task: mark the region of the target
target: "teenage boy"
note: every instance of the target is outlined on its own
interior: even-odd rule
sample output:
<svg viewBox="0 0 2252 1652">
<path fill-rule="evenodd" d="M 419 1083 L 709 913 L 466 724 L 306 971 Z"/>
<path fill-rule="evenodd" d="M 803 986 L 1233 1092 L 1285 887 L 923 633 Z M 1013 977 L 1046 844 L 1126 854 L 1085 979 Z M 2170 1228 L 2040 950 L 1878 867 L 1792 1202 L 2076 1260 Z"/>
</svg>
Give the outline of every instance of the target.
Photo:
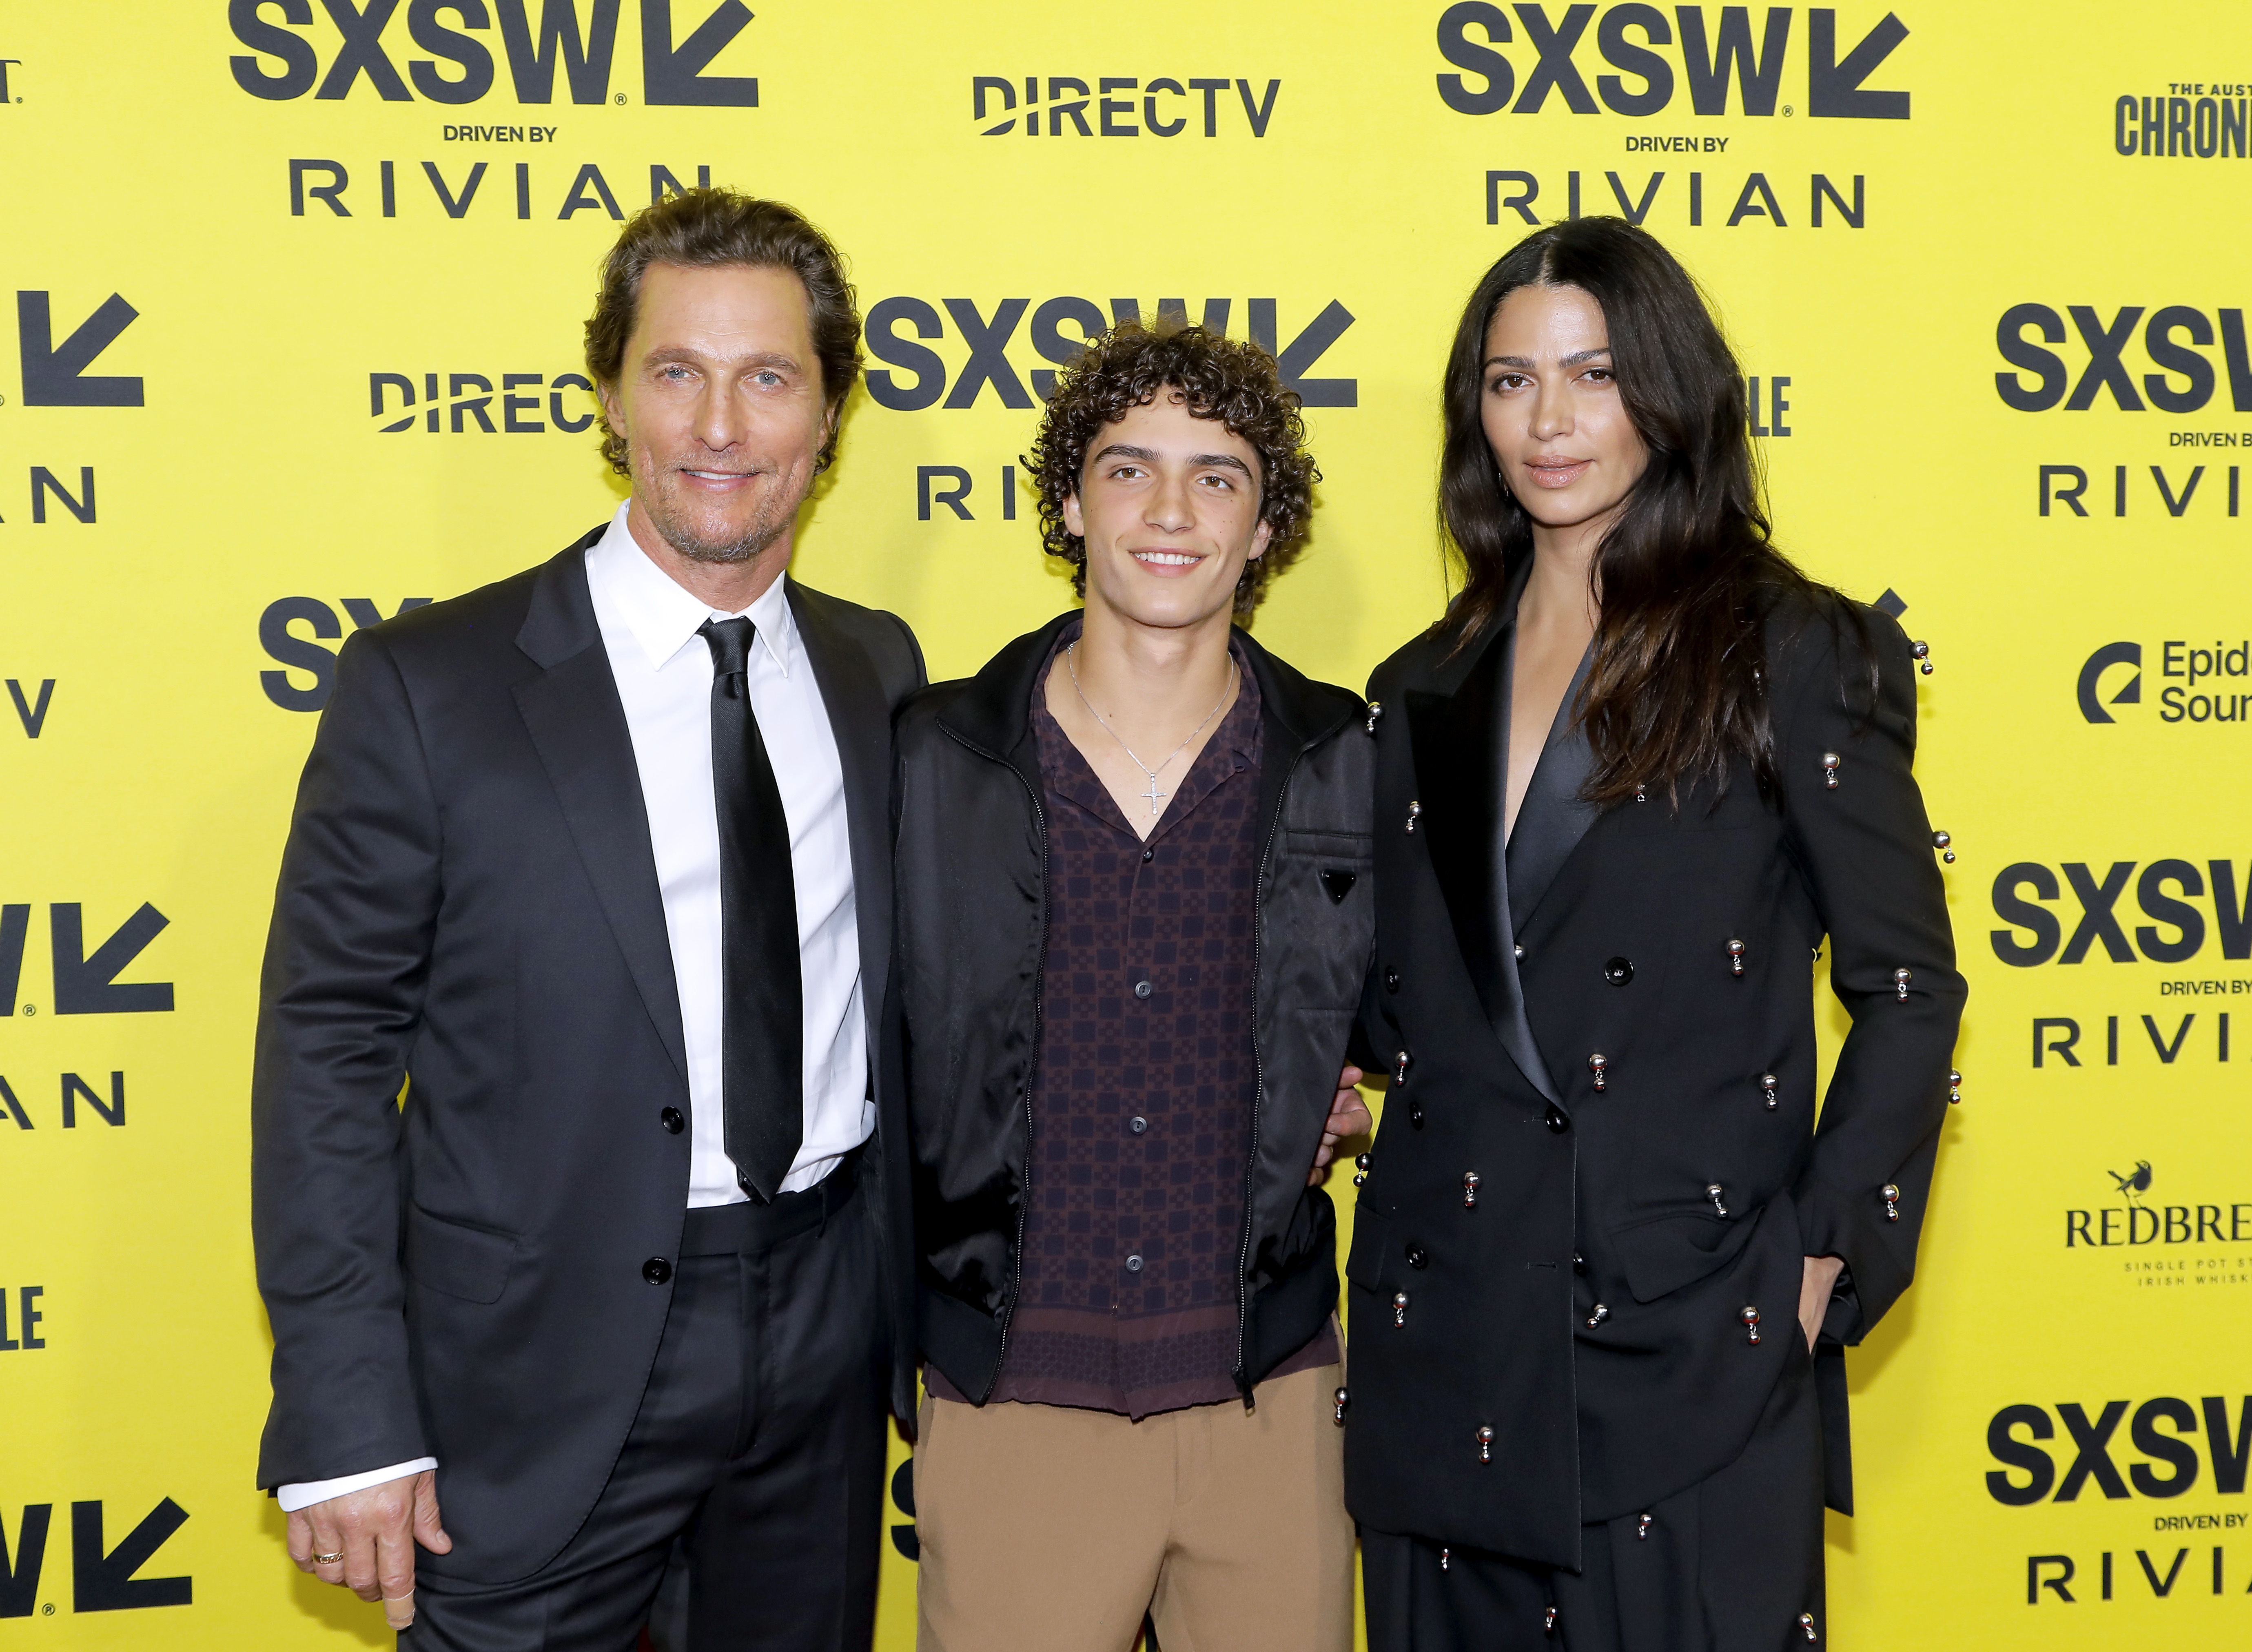
<svg viewBox="0 0 2252 1652">
<path fill-rule="evenodd" d="M 1317 475 L 1296 404 L 1266 353 L 1192 327 L 1127 324 L 1098 340 L 1059 378 L 1030 459 L 1047 550 L 1071 565 L 1085 606 L 1009 644 L 974 678 L 938 685 L 908 703 L 898 728 L 897 929 L 915 1177 L 921 1338 L 928 1389 L 915 1460 L 921 1652 L 1116 1652 L 1150 1613 L 1165 1647 L 1342 1652 L 1351 1645 L 1352 1526 L 1342 1506 L 1334 1212 L 1319 1183 L 1338 1137 L 1367 1128 L 1342 1061 L 1372 948 L 1372 752 L 1359 696 L 1302 677 L 1237 629 L 1302 545 Z"/>
</svg>

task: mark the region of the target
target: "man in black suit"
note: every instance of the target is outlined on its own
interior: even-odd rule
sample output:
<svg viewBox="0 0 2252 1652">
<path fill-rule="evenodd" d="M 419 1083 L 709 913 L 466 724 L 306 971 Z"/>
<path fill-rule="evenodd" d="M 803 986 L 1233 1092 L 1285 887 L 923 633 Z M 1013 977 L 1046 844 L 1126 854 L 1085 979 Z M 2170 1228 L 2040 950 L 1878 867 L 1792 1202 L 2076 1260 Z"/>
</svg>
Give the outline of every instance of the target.
<svg viewBox="0 0 2252 1652">
<path fill-rule="evenodd" d="M 860 366 L 852 293 L 832 246 L 789 207 L 700 190 L 638 216 L 609 256 L 587 349 L 604 411 L 605 455 L 633 486 L 616 517 L 539 567 L 353 637 L 308 762 L 285 854 L 264 973 L 254 1096 L 254 1201 L 259 1274 L 276 1343 L 260 1480 L 282 1496 L 297 1564 L 384 1606 L 408 1646 L 497 1651 L 629 1645 L 667 1572 L 685 1578 L 688 1647 L 864 1648 L 872 1637 L 886 1400 L 904 1415 L 912 1397 L 904 1176 L 886 1161 L 903 1136 L 880 1052 L 892 908 L 886 834 L 892 711 L 925 677 L 906 625 L 785 580 L 797 509 L 834 453 L 840 408 Z"/>
</svg>

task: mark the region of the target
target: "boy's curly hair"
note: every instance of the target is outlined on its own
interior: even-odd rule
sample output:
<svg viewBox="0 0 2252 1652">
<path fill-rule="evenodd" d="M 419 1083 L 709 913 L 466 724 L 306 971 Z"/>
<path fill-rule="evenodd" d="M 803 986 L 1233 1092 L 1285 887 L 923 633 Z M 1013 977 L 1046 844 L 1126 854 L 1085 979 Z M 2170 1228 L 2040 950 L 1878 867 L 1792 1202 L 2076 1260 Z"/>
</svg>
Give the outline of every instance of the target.
<svg viewBox="0 0 2252 1652">
<path fill-rule="evenodd" d="M 1031 453 L 1021 459 L 1036 490 L 1046 551 L 1072 565 L 1074 591 L 1085 596 L 1087 551 L 1081 537 L 1069 533 L 1062 522 L 1064 503 L 1080 489 L 1088 454 L 1102 429 L 1167 390 L 1180 392 L 1192 415 L 1217 420 L 1255 449 L 1260 462 L 1261 516 L 1270 528 L 1263 556 L 1247 562 L 1235 591 L 1234 612 L 1248 623 L 1271 579 L 1290 565 L 1303 550 L 1311 511 L 1311 488 L 1321 477 L 1306 444 L 1299 397 L 1282 385 L 1274 359 L 1261 347 L 1162 317 L 1155 328 L 1128 320 L 1090 340 L 1085 351 L 1059 374 Z"/>
</svg>

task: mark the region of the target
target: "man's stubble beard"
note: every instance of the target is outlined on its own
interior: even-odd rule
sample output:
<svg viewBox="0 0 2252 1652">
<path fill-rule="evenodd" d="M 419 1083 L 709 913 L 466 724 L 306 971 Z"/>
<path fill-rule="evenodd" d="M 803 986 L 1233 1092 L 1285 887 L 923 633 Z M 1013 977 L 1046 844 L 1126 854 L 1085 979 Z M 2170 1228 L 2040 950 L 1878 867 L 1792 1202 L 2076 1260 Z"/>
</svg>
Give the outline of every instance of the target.
<svg viewBox="0 0 2252 1652">
<path fill-rule="evenodd" d="M 784 503 L 772 490 L 765 494 L 753 519 L 743 533 L 731 540 L 714 541 L 697 534 L 679 504 L 678 495 L 656 484 L 664 473 L 645 462 L 639 478 L 644 506 L 650 521 L 669 546 L 685 559 L 706 566 L 737 566 L 754 560 L 789 531 L 804 492 Z"/>
</svg>

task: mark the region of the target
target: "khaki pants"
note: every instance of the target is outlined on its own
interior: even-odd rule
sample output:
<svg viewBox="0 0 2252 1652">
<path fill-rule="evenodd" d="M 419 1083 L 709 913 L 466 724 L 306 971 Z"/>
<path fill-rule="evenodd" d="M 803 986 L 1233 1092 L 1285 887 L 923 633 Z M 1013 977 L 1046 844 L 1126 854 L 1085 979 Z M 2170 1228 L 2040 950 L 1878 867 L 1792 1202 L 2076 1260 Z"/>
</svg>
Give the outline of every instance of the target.
<svg viewBox="0 0 2252 1652">
<path fill-rule="evenodd" d="M 1340 1368 L 1331 1364 L 1261 1384 L 1255 1412 L 1232 1400 L 1132 1420 L 1117 1414 L 1041 1405 L 924 1400 L 913 1472 L 921 1544 L 918 1652 L 1128 1652 L 1149 1612 L 1162 1652 L 1348 1652 L 1352 1646 L 1353 1526 L 1342 1503 L 1342 1431 L 1334 1426 L 1332 1397 Z"/>
</svg>

